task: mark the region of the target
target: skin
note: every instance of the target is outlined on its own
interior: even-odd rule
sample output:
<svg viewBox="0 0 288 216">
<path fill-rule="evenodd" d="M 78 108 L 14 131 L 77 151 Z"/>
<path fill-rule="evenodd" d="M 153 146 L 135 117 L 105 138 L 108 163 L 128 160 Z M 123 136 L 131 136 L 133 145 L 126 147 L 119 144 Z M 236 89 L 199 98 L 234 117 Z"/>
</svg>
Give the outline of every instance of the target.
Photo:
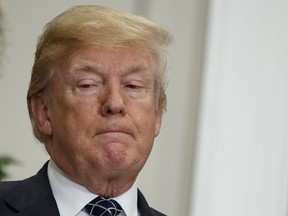
<svg viewBox="0 0 288 216">
<path fill-rule="evenodd" d="M 152 59 L 149 52 L 130 47 L 106 47 L 82 45 L 75 50 L 55 71 L 50 83 L 44 93 L 33 97 L 31 103 L 34 117 L 42 133 L 49 137 L 45 145 L 48 152 L 58 167 L 74 181 L 82 185 L 92 192 L 107 197 L 115 197 L 125 192 L 132 186 L 145 163 L 151 151 L 155 137 L 159 134 L 163 114 L 156 112 L 152 63 Z"/>
</svg>

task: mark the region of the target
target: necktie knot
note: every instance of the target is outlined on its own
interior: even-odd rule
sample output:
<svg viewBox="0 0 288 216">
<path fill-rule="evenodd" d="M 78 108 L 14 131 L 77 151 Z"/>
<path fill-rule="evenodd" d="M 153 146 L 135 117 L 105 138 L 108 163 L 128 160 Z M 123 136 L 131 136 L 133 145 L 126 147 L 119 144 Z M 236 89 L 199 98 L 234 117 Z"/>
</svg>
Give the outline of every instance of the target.
<svg viewBox="0 0 288 216">
<path fill-rule="evenodd" d="M 86 205 L 85 208 L 89 214 L 91 216 L 117 216 L 122 210 L 121 205 L 120 207 L 119 203 L 114 200 L 109 198 L 108 199 L 99 196 L 93 200 Z"/>
</svg>

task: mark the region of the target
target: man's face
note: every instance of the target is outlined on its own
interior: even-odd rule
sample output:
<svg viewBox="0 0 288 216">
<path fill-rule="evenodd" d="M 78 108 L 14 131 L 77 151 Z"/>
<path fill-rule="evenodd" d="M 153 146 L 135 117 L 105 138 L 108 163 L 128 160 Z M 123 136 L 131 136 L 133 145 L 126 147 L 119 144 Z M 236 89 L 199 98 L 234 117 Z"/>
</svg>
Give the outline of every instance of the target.
<svg viewBox="0 0 288 216">
<path fill-rule="evenodd" d="M 154 85 L 154 78 L 151 66 L 151 57 L 148 52 L 128 47 L 118 47 L 111 48 L 89 45 L 91 46 L 82 46 L 78 49 L 56 70 L 48 87 L 47 98 L 43 100 L 45 105 L 41 115 L 45 120 L 43 132 L 52 138 L 45 144 L 48 152 L 59 167 L 74 180 L 86 185 L 90 179 L 104 178 L 111 179 L 123 178 L 134 181 L 147 159 L 152 148 L 154 139 L 158 134 L 160 129 L 162 114 L 156 113 Z"/>
</svg>

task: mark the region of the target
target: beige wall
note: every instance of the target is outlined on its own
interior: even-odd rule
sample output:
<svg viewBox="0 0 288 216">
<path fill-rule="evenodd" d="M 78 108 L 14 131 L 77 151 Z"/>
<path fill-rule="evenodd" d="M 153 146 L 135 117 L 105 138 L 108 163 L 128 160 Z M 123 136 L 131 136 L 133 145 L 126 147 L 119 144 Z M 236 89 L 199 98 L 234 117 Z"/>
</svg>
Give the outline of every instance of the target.
<svg viewBox="0 0 288 216">
<path fill-rule="evenodd" d="M 288 54 L 288 0 L 215 0 L 211 1 L 207 34 L 205 65 L 201 98 L 197 140 L 197 146 L 194 175 L 194 182 L 191 192 L 193 197 L 190 207 L 192 216 L 288 216 L 288 210 Z"/>
</svg>

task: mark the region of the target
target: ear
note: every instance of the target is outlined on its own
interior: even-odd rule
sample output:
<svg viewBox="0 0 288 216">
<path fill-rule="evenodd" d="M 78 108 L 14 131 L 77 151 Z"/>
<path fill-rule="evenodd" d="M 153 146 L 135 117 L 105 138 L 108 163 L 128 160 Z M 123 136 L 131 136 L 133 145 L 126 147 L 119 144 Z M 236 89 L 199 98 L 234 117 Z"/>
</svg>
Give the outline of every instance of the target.
<svg viewBox="0 0 288 216">
<path fill-rule="evenodd" d="M 159 135 L 161 127 L 162 122 L 162 118 L 163 114 L 162 112 L 156 112 L 156 116 L 155 127 L 155 137 L 157 137 Z"/>
<path fill-rule="evenodd" d="M 52 130 L 51 123 L 49 115 L 48 103 L 48 99 L 47 96 L 43 95 L 37 95 L 32 97 L 31 99 L 31 103 L 32 113 L 38 128 L 43 134 L 47 136 L 51 136 L 52 134 Z"/>
</svg>

